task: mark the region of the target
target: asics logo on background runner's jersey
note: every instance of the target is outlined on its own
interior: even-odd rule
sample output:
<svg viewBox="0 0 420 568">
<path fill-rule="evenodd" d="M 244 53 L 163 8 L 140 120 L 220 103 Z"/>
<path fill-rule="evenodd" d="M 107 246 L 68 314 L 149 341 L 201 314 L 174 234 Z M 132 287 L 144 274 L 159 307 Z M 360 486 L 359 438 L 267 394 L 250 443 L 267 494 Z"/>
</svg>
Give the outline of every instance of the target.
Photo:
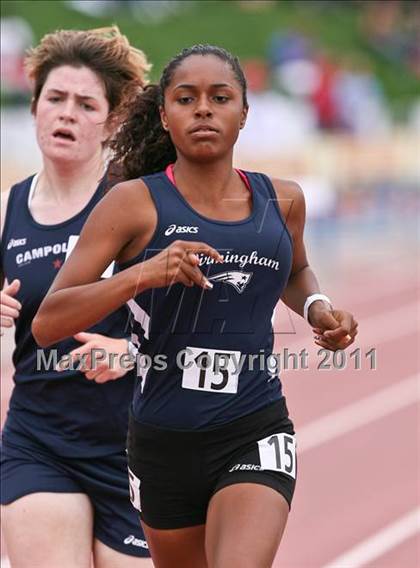
<svg viewBox="0 0 420 568">
<path fill-rule="evenodd" d="M 196 226 L 179 226 L 175 224 L 170 224 L 172 225 L 168 226 L 164 233 L 165 236 L 168 236 L 174 233 L 179 234 L 194 234 L 198 233 L 198 227 Z"/>
<path fill-rule="evenodd" d="M 27 238 L 15 239 L 12 238 L 8 243 L 7 248 L 7 250 L 9 250 L 15 247 L 22 246 L 23 246 L 26 244 Z"/>
</svg>

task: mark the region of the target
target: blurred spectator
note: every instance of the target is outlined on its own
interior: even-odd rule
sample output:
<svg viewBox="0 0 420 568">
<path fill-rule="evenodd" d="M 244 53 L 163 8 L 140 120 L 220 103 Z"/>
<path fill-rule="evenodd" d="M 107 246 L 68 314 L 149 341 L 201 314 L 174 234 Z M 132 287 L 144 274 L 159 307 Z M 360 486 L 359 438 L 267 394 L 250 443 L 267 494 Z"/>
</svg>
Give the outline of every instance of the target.
<svg viewBox="0 0 420 568">
<path fill-rule="evenodd" d="M 133 16 L 139 21 L 143 23 L 157 23 L 167 19 L 182 9 L 188 9 L 192 3 L 191 1 L 186 2 L 177 0 L 130 0 L 127 2 Z"/>
<path fill-rule="evenodd" d="M 249 103 L 249 111 L 246 125 L 240 136 L 238 143 L 238 151 L 247 154 L 255 155 L 262 154 L 266 156 L 278 154 L 279 151 L 292 150 L 304 144 L 314 134 L 316 126 L 316 118 L 312 109 L 307 103 L 289 98 L 271 89 L 269 84 L 270 76 L 267 64 L 261 60 L 251 60 L 243 64 L 249 87 L 248 99 Z"/>
<path fill-rule="evenodd" d="M 244 71 L 246 78 L 249 92 L 256 93 L 263 92 L 269 88 L 270 72 L 266 62 L 261 59 L 250 59 L 242 62 L 242 67 Z"/>
<path fill-rule="evenodd" d="M 337 112 L 339 125 L 345 129 L 356 135 L 376 135 L 390 132 L 391 118 L 384 97 L 382 89 L 377 79 L 371 72 L 366 63 L 358 62 L 358 63 L 347 60 L 335 77 L 335 82 L 333 90 L 333 95 Z"/>
<path fill-rule="evenodd" d="M 25 78 L 23 67 L 23 57 L 26 49 L 31 45 L 33 38 L 33 33 L 28 23 L 23 19 L 16 17 L 1 18 L 1 89 L 2 93 L 13 94 L 19 94 L 28 92 L 28 85 Z"/>
<path fill-rule="evenodd" d="M 275 6 L 277 2 L 276 0 L 237 0 L 237 3 L 242 10 L 247 11 L 255 11 L 255 12 L 259 11 L 268 10 Z"/>
<path fill-rule="evenodd" d="M 297 175 L 293 176 L 302 188 L 305 196 L 307 218 L 316 221 L 322 221 L 332 217 L 335 214 L 336 210 L 338 196 L 335 187 L 331 180 L 324 176 L 318 175 Z"/>
<path fill-rule="evenodd" d="M 409 117 L 409 123 L 415 132 L 417 132 L 420 136 L 420 97 L 413 105 L 410 112 Z"/>
<path fill-rule="evenodd" d="M 420 78 L 420 3 L 415 1 L 409 2 L 403 2 L 399 0 L 377 0 L 361 3 L 361 29 L 370 45 L 383 56 L 392 61 L 405 64 L 411 72 Z"/>
<path fill-rule="evenodd" d="M 299 97 L 310 97 L 317 89 L 321 81 L 321 70 L 312 59 L 302 59 L 290 60 L 277 67 L 275 71 L 275 76 L 280 87 L 289 95 Z"/>
<path fill-rule="evenodd" d="M 286 30 L 283 32 L 277 32 L 272 35 L 269 41 L 268 54 L 269 65 L 273 68 L 278 67 L 288 62 L 296 60 L 307 60 L 311 58 L 313 52 L 309 40 L 302 34 L 290 30 Z"/>
<path fill-rule="evenodd" d="M 322 129 L 332 129 L 340 127 L 340 121 L 337 101 L 334 92 L 338 69 L 327 57 L 320 55 L 317 59 L 318 82 L 310 95 L 310 99 L 315 107 L 318 119 L 318 126 Z"/>
<path fill-rule="evenodd" d="M 277 33 L 272 36 L 269 45 L 268 57 L 273 69 L 273 73 L 277 86 L 288 95 L 312 105 L 313 109 L 317 116 L 318 127 L 325 129 L 332 129 L 338 126 L 337 111 L 333 91 L 336 68 L 328 59 L 320 54 L 306 37 L 300 33 L 288 31 L 284 34 Z"/>
<path fill-rule="evenodd" d="M 67 4 L 73 9 L 94 17 L 100 17 L 113 15 L 120 11 L 124 11 L 129 12 L 132 17 L 143 23 L 157 23 L 163 21 L 182 9 L 189 9 L 195 2 L 191 0 L 186 1 L 174 0 L 67 0 Z"/>
<path fill-rule="evenodd" d="M 121 4 L 119 0 L 67 0 L 66 4 L 72 9 L 88 15 L 92 17 L 101 17 L 113 14 L 119 9 Z"/>
<path fill-rule="evenodd" d="M 365 3 L 362 13 L 362 27 L 369 42 L 384 54 L 386 54 L 389 58 L 398 60 L 402 57 L 404 40 L 400 32 L 398 23 L 401 16 L 401 2 L 397 0 L 375 0 Z"/>
<path fill-rule="evenodd" d="M 273 68 L 273 74 L 277 85 L 283 92 L 301 103 L 310 104 L 317 118 L 317 126 L 322 129 L 331 130 L 346 130 L 357 135 L 388 133 L 391 125 L 390 115 L 381 86 L 366 64 L 342 61 L 338 64 L 307 39 L 303 34 L 289 31 L 285 34 L 275 33 L 269 42 L 269 59 Z"/>
</svg>

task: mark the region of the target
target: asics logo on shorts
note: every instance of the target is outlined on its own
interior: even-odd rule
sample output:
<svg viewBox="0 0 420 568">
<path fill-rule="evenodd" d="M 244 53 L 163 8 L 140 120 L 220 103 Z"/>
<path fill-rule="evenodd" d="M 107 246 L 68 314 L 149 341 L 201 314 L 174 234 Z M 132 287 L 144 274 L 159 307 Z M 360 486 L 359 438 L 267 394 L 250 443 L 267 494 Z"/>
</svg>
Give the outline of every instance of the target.
<svg viewBox="0 0 420 568">
<path fill-rule="evenodd" d="M 135 536 L 133 535 L 128 535 L 124 540 L 124 544 L 128 545 L 129 544 L 133 545 L 134 546 L 143 548 L 148 549 L 148 545 L 146 541 L 141 539 L 135 538 Z"/>
<path fill-rule="evenodd" d="M 261 470 L 261 466 L 256 464 L 237 464 L 235 465 L 229 469 L 229 472 L 240 471 L 257 471 Z"/>
<path fill-rule="evenodd" d="M 174 233 L 179 234 L 194 234 L 198 233 L 198 227 L 196 226 L 179 226 L 175 224 L 170 224 L 172 225 L 168 226 L 164 233 L 165 236 L 169 236 Z"/>
</svg>

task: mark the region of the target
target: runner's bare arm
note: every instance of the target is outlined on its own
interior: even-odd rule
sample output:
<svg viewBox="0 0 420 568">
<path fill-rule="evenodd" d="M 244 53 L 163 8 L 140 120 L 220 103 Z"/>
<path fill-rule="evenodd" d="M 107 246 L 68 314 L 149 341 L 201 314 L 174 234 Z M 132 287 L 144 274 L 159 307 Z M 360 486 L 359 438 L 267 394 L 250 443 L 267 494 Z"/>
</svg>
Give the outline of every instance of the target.
<svg viewBox="0 0 420 568">
<path fill-rule="evenodd" d="M 303 192 L 299 185 L 293 182 L 273 179 L 272 181 L 278 197 L 278 202 L 293 242 L 293 256 L 291 272 L 288 283 L 282 295 L 282 301 L 294 311 L 300 315 L 303 315 L 303 307 L 306 299 L 309 295 L 320 292 L 319 284 L 316 277 L 309 265 L 303 238 L 306 214 L 305 201 Z"/>
<path fill-rule="evenodd" d="M 74 250 L 60 271 L 33 321 L 32 332 L 37 342 L 44 347 L 87 329 L 117 309 L 131 298 L 148 288 L 168 286 L 178 281 L 189 287 L 195 284 L 207 288 L 212 287 L 197 266 L 199 261 L 195 253 L 202 252 L 218 261 L 222 259 L 217 251 L 204 243 L 177 241 L 150 259 L 134 265 L 107 279 L 99 281 L 101 274 L 114 259 L 123 262 L 132 258 L 146 247 L 156 227 L 157 215 L 152 199 L 143 181 L 136 180 L 118 185 L 102 199 L 89 216 Z"/>
<path fill-rule="evenodd" d="M 90 327 L 118 308 L 135 293 L 138 282 L 138 271 L 133 267 L 110 278 L 100 280 L 101 275 L 114 259 L 123 257 L 138 234 L 140 248 L 142 237 L 146 240 L 153 231 L 156 220 L 156 214 L 149 192 L 142 181 L 131 181 L 120 184 L 112 189 L 98 204 L 89 216 L 74 250 L 59 272 L 33 321 L 32 330 L 35 338 L 41 346 L 49 345 Z"/>
<path fill-rule="evenodd" d="M 320 291 L 318 281 L 308 262 L 303 238 L 305 223 L 305 202 L 302 190 L 297 183 L 273 180 L 273 184 L 276 190 L 280 207 L 293 241 L 293 258 L 291 271 L 288 283 L 282 296 L 283 302 L 299 315 L 303 315 L 304 304 L 307 297 Z M 310 324 L 314 327 L 315 339 L 316 344 L 332 350 L 343 349 L 352 344 L 357 333 L 357 323 L 352 314 L 346 311 L 334 309 L 326 302 L 318 300 L 310 305 L 308 317 Z"/>
</svg>

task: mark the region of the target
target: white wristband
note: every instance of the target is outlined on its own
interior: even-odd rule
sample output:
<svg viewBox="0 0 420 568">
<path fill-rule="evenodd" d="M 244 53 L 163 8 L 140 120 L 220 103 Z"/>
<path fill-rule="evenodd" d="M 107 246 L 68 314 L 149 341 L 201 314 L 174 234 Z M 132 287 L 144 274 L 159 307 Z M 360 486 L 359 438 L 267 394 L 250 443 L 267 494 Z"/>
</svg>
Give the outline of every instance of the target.
<svg viewBox="0 0 420 568">
<path fill-rule="evenodd" d="M 308 317 L 308 312 L 311 305 L 313 303 L 320 300 L 325 302 L 329 304 L 332 310 L 332 303 L 330 299 L 325 295 L 323 294 L 318 293 L 308 296 L 306 299 L 303 310 L 303 318 L 309 322 Z"/>
</svg>

